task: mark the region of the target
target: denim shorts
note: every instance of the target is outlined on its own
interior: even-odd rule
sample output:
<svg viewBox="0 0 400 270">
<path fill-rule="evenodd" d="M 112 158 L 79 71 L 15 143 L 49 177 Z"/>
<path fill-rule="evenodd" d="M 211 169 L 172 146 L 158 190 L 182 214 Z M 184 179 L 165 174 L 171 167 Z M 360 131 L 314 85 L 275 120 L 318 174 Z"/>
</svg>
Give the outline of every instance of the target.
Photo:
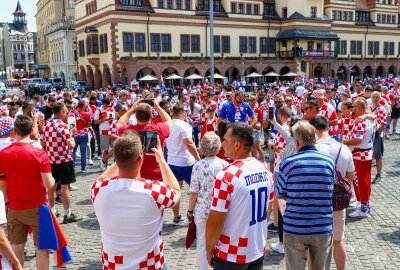
<svg viewBox="0 0 400 270">
<path fill-rule="evenodd" d="M 190 185 L 191 180 L 191 176 L 193 167 L 193 165 L 189 166 L 181 166 L 169 165 L 170 168 L 173 173 L 178 181 L 184 180 L 186 183 Z"/>
</svg>

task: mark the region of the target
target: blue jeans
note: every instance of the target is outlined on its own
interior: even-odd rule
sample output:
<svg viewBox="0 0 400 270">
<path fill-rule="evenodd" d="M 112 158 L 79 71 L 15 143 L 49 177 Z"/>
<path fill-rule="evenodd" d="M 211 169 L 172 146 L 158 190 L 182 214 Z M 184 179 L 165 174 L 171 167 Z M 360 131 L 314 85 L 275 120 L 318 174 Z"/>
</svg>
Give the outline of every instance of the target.
<svg viewBox="0 0 400 270">
<path fill-rule="evenodd" d="M 200 131 L 197 125 L 195 126 L 193 126 L 192 132 L 193 140 L 197 148 L 199 147 L 199 135 Z"/>
<path fill-rule="evenodd" d="M 75 166 L 75 161 L 76 153 L 78 146 L 80 147 L 81 159 L 81 169 L 84 170 L 86 169 L 86 165 L 87 159 L 86 160 L 87 154 L 88 135 L 89 134 L 86 134 L 82 136 L 75 137 L 75 142 L 76 144 L 74 148 L 73 153 L 74 164 Z"/>
</svg>

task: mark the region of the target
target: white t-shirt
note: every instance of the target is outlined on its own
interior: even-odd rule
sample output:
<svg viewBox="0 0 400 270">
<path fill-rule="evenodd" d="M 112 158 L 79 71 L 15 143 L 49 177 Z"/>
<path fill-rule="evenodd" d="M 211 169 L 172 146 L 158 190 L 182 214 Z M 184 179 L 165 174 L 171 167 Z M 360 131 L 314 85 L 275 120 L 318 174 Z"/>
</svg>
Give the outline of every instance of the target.
<svg viewBox="0 0 400 270">
<path fill-rule="evenodd" d="M 352 154 L 348 147 L 346 145 L 342 145 L 342 147 L 338 161 L 336 169 L 340 172 L 343 177 L 345 177 L 347 172 L 354 172 L 355 170 Z M 318 151 L 323 154 L 330 157 L 335 162 L 340 147 L 340 143 L 333 139 L 321 139 L 317 141 L 315 145 Z"/>
<path fill-rule="evenodd" d="M 6 138 L 0 138 L 0 151 L 6 148 L 15 142 L 17 141 L 13 138 L 9 137 Z"/>
<path fill-rule="evenodd" d="M 267 236 L 267 215 L 270 198 L 270 194 L 273 188 L 272 176 L 264 164 L 252 157 L 245 159 L 237 160 L 223 169 L 216 175 L 214 184 L 212 201 L 210 209 L 219 212 L 227 213 L 220 239 L 216 245 L 215 254 L 218 258 L 236 263 L 249 263 L 261 257 L 266 252 Z"/>
<path fill-rule="evenodd" d="M 185 139 L 192 138 L 192 128 L 189 124 L 182 120 L 178 119 L 173 119 L 173 127 L 169 136 L 165 141 L 167 146 L 168 152 L 168 157 L 167 162 L 171 165 L 184 167 L 186 166 L 190 166 L 194 164 L 196 160 L 195 159 L 188 150 L 184 142 Z"/>
<path fill-rule="evenodd" d="M 5 206 L 5 204 L 3 192 L 0 192 L 0 224 L 6 224 L 7 222 Z"/>
</svg>

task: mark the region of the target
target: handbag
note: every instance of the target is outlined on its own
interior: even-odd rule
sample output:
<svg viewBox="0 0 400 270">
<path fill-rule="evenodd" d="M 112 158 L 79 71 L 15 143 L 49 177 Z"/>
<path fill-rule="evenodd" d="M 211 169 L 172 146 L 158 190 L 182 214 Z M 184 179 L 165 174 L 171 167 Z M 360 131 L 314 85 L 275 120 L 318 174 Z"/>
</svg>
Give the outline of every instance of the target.
<svg viewBox="0 0 400 270">
<path fill-rule="evenodd" d="M 194 220 L 194 218 L 190 218 L 189 220 L 188 218 L 189 224 L 188 229 L 186 237 L 185 244 L 186 249 L 189 249 L 192 245 L 196 238 L 196 226 Z"/>
<path fill-rule="evenodd" d="M 332 198 L 333 211 L 340 211 L 347 208 L 349 206 L 351 197 L 352 195 L 352 190 L 350 182 L 344 177 L 341 175 L 340 171 L 337 170 L 337 164 L 343 144 L 341 143 L 335 162 L 334 188 Z"/>
</svg>

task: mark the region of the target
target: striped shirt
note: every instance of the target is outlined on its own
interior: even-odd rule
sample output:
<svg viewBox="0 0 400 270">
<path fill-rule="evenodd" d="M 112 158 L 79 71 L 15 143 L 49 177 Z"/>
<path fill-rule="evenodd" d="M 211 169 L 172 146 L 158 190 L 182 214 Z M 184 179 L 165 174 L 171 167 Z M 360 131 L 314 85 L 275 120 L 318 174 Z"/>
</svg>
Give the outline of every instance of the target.
<svg viewBox="0 0 400 270">
<path fill-rule="evenodd" d="M 284 224 L 283 226 L 284 232 L 291 234 L 312 236 L 319 235 L 328 235 L 332 233 L 333 223 L 333 216 L 332 197 L 334 178 L 334 163 L 332 159 L 318 152 L 315 146 L 304 146 L 299 151 L 299 153 L 285 159 L 281 162 L 279 177 L 275 183 L 275 193 L 278 198 L 286 198 L 287 202 L 284 217 Z"/>
</svg>

